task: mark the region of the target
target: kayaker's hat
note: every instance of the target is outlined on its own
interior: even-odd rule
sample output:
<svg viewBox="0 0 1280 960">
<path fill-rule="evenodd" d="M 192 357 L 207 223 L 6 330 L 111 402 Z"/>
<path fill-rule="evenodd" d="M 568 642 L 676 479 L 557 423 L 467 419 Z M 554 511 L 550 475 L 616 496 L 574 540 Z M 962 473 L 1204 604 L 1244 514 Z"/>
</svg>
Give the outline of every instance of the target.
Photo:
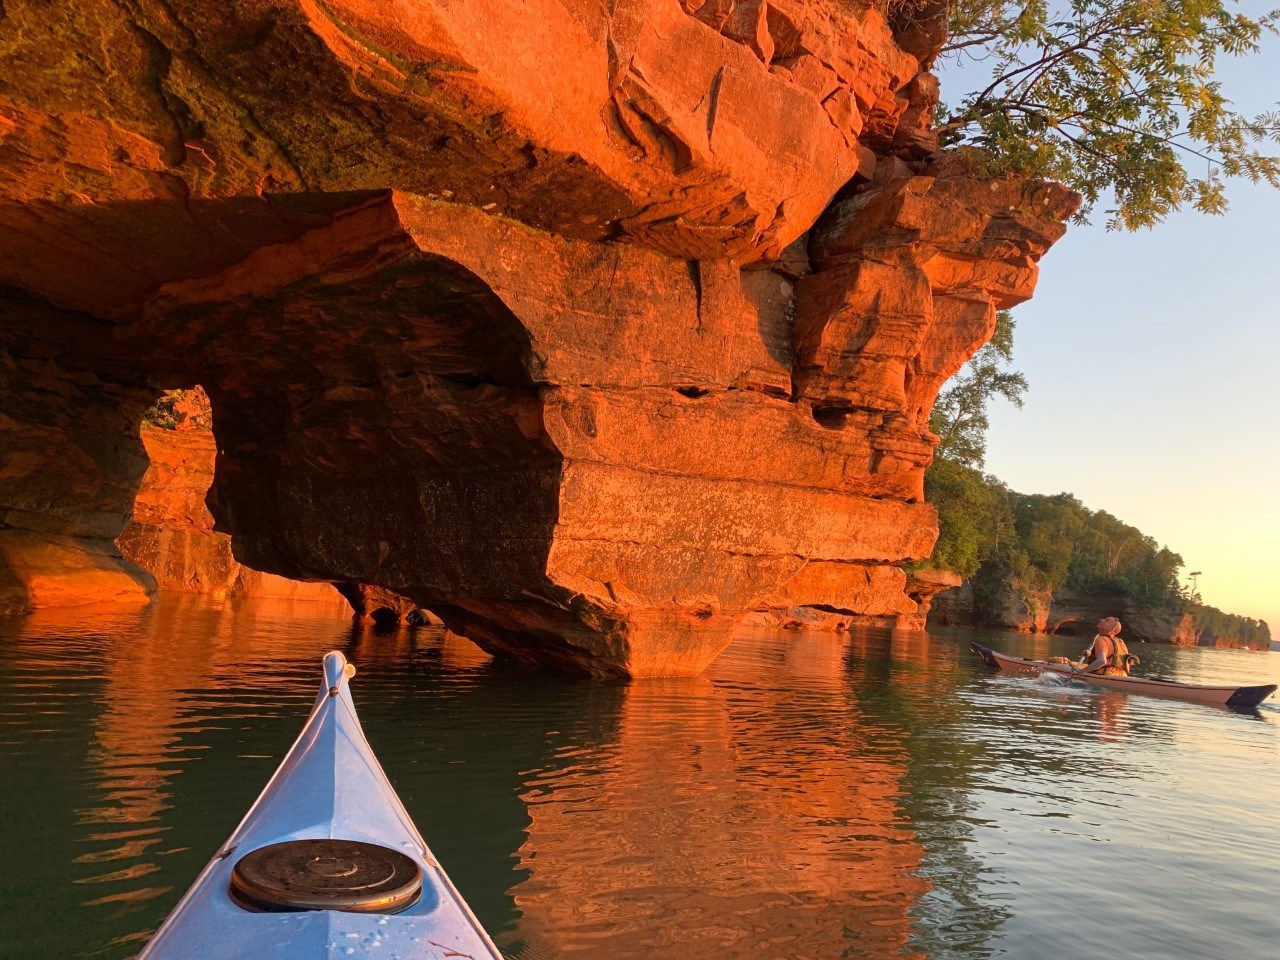
<svg viewBox="0 0 1280 960">
<path fill-rule="evenodd" d="M 1114 617 L 1108 617 L 1099 621 L 1097 625 L 1097 632 L 1102 635 L 1110 637 L 1114 636 L 1120 632 L 1122 626 L 1120 621 Z"/>
</svg>

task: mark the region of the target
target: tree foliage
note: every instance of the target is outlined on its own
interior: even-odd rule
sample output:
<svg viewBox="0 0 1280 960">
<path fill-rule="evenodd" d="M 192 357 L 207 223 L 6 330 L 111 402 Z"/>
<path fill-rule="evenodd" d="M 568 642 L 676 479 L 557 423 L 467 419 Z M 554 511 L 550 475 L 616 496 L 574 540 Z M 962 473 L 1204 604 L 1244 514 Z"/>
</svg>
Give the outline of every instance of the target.
<svg viewBox="0 0 1280 960">
<path fill-rule="evenodd" d="M 1107 594 L 1127 597 L 1147 608 L 1186 606 L 1197 601 L 1180 582 L 1183 558 L 1147 535 L 1104 511 L 1090 510 L 1070 493 L 1047 495 L 1019 493 L 975 469 L 941 458 L 930 469 L 926 478 L 926 497 L 939 511 L 940 536 L 931 562 L 969 578 L 983 561 L 994 561 L 1031 588 L 1055 590 L 1068 586 L 1090 594 Z"/>
<path fill-rule="evenodd" d="M 1266 621 L 1223 612 L 1215 607 L 1196 604 L 1192 609 L 1193 616 L 1196 626 L 1202 637 L 1235 639 L 1252 644 L 1263 644 L 1271 642 L 1271 633 Z"/>
<path fill-rule="evenodd" d="M 998 313 L 994 335 L 940 394 L 930 417 L 930 428 L 940 439 L 936 452 L 936 457 L 973 467 L 981 466 L 985 459 L 989 404 L 994 398 L 1001 397 L 1021 408 L 1028 383 L 1024 374 L 1008 369 L 1012 361 L 1015 322 L 1009 310 Z"/>
<path fill-rule="evenodd" d="M 1275 33 L 1280 11 L 1252 17 L 1239 13 L 1239 0 L 952 0 L 951 36 L 942 53 L 972 70 L 974 60 L 990 66 L 990 81 L 949 109 L 941 107 L 938 128 L 944 144 L 969 143 L 985 147 L 991 173 L 1011 171 L 1060 181 L 1084 195 L 1083 219 L 1101 198 L 1114 196 L 1115 206 L 1108 211 L 1107 226 L 1134 229 L 1153 226 L 1186 203 L 1207 214 L 1225 211 L 1224 180 L 1237 178 L 1280 186 L 1280 159 L 1263 152 L 1280 141 L 1280 110 L 1250 117 L 1236 111 L 1214 74 L 1221 58 L 1256 53 L 1264 33 Z"/>
<path fill-rule="evenodd" d="M 1091 511 L 1070 494 L 1064 493 L 1051 496 L 1017 494 L 1015 510 L 1021 550 L 1025 552 L 1030 567 L 1039 572 L 1042 585 L 1055 589 L 1066 585 L 1088 593 L 1102 593 L 1126 596 L 1147 607 L 1174 606 L 1187 598 L 1178 576 L 1183 566 L 1182 557 L 1157 543 L 1154 539 L 1104 511 Z"/>
<path fill-rule="evenodd" d="M 1007 502 L 1010 493 L 999 480 L 951 459 L 937 458 L 926 475 L 926 498 L 938 511 L 940 534 L 930 561 L 932 566 L 955 572 L 966 578 L 974 576 L 983 561 L 998 554 L 1002 537 L 1007 538 L 1014 521 Z"/>
<path fill-rule="evenodd" d="M 212 412 L 209 399 L 201 387 L 165 391 L 143 415 L 142 422 L 146 425 L 168 430 L 190 429 L 194 428 L 206 430 L 212 428 Z"/>
<path fill-rule="evenodd" d="M 1083 593 L 1129 598 L 1145 609 L 1192 614 L 1196 629 L 1208 638 L 1228 638 L 1255 644 L 1271 640 L 1267 622 L 1227 613 L 1202 603 L 1198 593 L 1181 583 L 1183 557 L 1105 511 L 1090 510 L 1069 492 L 1052 495 L 1022 494 L 1009 489 L 1003 482 L 974 468 L 944 458 L 936 461 L 926 475 L 926 496 L 939 512 L 940 534 L 930 564 L 972 578 L 983 563 L 990 563 L 1033 591 L 1073 588 Z"/>
</svg>

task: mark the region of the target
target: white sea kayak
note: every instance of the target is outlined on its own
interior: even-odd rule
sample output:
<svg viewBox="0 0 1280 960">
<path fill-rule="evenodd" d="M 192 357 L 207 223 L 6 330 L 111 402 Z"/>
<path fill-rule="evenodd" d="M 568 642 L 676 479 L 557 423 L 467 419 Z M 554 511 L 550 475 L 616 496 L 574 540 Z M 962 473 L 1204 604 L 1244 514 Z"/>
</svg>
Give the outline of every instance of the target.
<svg viewBox="0 0 1280 960">
<path fill-rule="evenodd" d="M 139 955 L 139 960 L 292 960 L 377 957 L 386 960 L 502 959 L 499 953 L 431 853 L 393 789 L 364 736 L 347 684 L 355 669 L 336 650 L 323 657 L 323 684 L 302 732 L 248 813 Z"/>
<path fill-rule="evenodd" d="M 1190 684 L 1156 677 L 1110 676 L 1083 673 L 1073 665 L 1011 656 L 1000 653 L 975 642 L 970 645 L 990 669 L 1024 673 L 1053 673 L 1096 686 L 1132 693 L 1245 709 L 1255 708 L 1275 692 L 1278 685 L 1224 686 Z"/>
</svg>

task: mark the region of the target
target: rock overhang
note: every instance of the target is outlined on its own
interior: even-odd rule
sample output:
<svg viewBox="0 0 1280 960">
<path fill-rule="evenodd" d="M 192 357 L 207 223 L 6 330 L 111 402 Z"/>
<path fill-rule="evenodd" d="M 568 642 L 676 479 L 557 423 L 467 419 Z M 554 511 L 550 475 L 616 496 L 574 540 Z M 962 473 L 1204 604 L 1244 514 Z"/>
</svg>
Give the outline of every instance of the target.
<svg viewBox="0 0 1280 960">
<path fill-rule="evenodd" d="M 610 12 L 595 4 L 464 3 L 261 0 L 235 8 L 143 2 L 127 10 L 101 0 L 49 15 L 37 4 L 13 3 L 0 29 L 11 71 L 0 104 L 0 218 L 6 227 L 0 278 L 74 309 L 127 312 L 133 300 L 161 283 L 217 271 L 262 245 L 290 239 L 325 220 L 360 192 L 392 188 L 496 211 L 552 234 L 594 240 L 617 238 L 679 257 L 747 261 L 772 258 L 809 227 L 831 198 L 868 160 L 857 137 L 864 115 L 905 110 L 893 96 L 920 68 L 917 60 L 897 47 L 880 12 L 834 3 L 720 3 L 735 15 L 713 16 L 717 4 L 632 0 Z M 740 22 L 748 9 L 773 41 L 765 51 Z M 112 284 L 74 269 L 88 260 L 109 266 Z M 92 58 L 71 58 L 74 48 L 94 52 Z"/>
</svg>

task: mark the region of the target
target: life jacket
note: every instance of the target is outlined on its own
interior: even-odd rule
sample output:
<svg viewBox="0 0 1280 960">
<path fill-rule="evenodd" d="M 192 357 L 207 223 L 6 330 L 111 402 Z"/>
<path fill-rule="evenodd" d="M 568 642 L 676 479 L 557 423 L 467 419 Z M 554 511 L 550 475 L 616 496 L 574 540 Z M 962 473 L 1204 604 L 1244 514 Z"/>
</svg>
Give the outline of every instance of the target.
<svg viewBox="0 0 1280 960">
<path fill-rule="evenodd" d="M 1106 664 L 1099 672 L 1105 675 L 1113 675 L 1128 676 L 1132 667 L 1140 662 L 1139 658 L 1129 653 L 1127 645 L 1118 635 L 1109 637 L 1112 648 L 1112 653 L 1108 658 Z"/>
</svg>

